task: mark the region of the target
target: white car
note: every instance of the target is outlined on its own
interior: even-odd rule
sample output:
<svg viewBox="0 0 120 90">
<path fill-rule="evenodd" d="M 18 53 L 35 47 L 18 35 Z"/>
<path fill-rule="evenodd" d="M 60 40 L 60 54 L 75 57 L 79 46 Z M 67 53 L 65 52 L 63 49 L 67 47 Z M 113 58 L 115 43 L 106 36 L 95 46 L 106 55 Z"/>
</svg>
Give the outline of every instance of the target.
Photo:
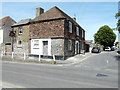
<svg viewBox="0 0 120 90">
<path fill-rule="evenodd" d="M 105 47 L 105 51 L 111 51 L 111 48 L 109 47 Z"/>
</svg>

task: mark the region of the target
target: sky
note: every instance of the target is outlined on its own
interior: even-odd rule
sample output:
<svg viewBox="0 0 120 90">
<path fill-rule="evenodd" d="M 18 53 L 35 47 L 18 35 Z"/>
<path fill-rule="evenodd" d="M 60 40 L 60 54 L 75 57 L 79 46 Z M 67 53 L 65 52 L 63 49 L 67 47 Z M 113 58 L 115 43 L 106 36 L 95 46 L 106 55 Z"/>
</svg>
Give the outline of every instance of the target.
<svg viewBox="0 0 120 90">
<path fill-rule="evenodd" d="M 101 26 L 107 25 L 111 28 L 116 28 L 117 18 L 116 20 L 115 15 L 118 11 L 118 3 L 116 2 L 2 2 L 2 17 L 0 19 L 6 16 L 10 16 L 12 18 L 16 21 L 18 22 L 19 21 L 22 19 L 24 19 L 31 18 L 31 19 L 35 18 L 36 14 L 36 8 L 39 7 L 43 7 L 45 12 L 55 6 L 57 6 L 59 8 L 71 17 L 76 17 L 77 20 L 76 20 L 79 25 L 86 31 L 86 40 L 94 40 L 94 39 L 93 35 L 98 31 Z M 117 35 L 118 32 L 116 31 L 114 31 L 116 35 Z M 118 41 L 118 37 L 116 39 L 116 41 Z"/>
</svg>

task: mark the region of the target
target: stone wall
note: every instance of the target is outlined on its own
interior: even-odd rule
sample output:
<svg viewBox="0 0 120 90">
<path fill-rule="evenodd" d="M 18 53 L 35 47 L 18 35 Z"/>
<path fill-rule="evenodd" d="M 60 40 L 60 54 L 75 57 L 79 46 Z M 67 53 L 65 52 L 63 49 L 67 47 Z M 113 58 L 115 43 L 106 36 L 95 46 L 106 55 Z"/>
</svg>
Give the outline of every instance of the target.
<svg viewBox="0 0 120 90">
<path fill-rule="evenodd" d="M 22 45 L 22 47 L 17 47 L 17 43 L 14 43 L 13 47 L 13 51 L 15 54 L 19 54 L 28 53 L 29 49 L 28 51 L 28 42 L 23 42 Z"/>
<path fill-rule="evenodd" d="M 14 42 L 13 49 L 14 53 L 18 54 L 22 53 L 20 54 L 27 53 L 28 53 L 29 49 L 28 50 L 29 36 L 29 25 L 23 25 L 22 28 L 22 34 L 19 34 L 19 26 L 13 27 L 13 29 L 16 33 L 15 32 L 16 36 L 14 38 Z M 22 47 L 18 47 L 17 42 L 18 44 L 18 40 L 21 40 L 22 42 Z"/>
<path fill-rule="evenodd" d="M 64 39 L 51 39 L 51 54 L 53 55 L 64 56 Z"/>
<path fill-rule="evenodd" d="M 26 25 L 22 26 L 23 33 L 21 34 L 19 34 L 19 26 L 13 28 L 13 29 L 16 33 L 16 35 L 14 39 L 14 42 L 17 42 L 17 40 L 22 40 L 22 42 L 29 42 L 29 25 Z"/>
<path fill-rule="evenodd" d="M 5 48 L 6 54 L 11 54 L 12 52 L 12 45 L 5 45 Z"/>
</svg>

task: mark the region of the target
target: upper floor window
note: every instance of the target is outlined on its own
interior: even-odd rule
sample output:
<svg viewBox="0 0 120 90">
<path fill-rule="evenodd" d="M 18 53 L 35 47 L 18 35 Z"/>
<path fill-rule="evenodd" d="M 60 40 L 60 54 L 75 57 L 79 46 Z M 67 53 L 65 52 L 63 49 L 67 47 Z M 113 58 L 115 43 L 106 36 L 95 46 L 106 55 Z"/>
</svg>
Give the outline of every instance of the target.
<svg viewBox="0 0 120 90">
<path fill-rule="evenodd" d="M 79 36 L 79 27 L 76 27 L 76 35 Z"/>
<path fill-rule="evenodd" d="M 82 39 L 84 36 L 84 31 L 82 29 Z"/>
<path fill-rule="evenodd" d="M 72 33 L 72 24 L 69 20 L 69 32 Z"/>
<path fill-rule="evenodd" d="M 22 34 L 23 32 L 21 25 L 19 28 L 19 34 Z"/>
</svg>

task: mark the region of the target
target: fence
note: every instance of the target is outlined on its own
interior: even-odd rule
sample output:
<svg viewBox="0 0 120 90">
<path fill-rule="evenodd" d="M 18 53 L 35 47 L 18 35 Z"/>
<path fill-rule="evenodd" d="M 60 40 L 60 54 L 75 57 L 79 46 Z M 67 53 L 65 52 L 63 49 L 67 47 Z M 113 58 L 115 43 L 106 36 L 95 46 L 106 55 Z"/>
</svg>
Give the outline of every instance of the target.
<svg viewBox="0 0 120 90">
<path fill-rule="evenodd" d="M 42 55 L 38 54 L 40 55 L 32 55 L 32 56 L 27 53 L 22 53 L 8 52 L 2 52 L 0 53 L 1 55 L 0 54 L 1 58 L 13 60 L 17 60 L 15 61 L 19 60 L 32 61 L 36 61 L 40 62 L 47 61 L 48 63 L 48 61 L 52 62 L 50 61 L 54 62 L 55 65 L 56 63 L 55 55 L 52 56 L 52 59 L 48 58 L 45 58 L 45 60 L 42 56 L 41 58 Z"/>
</svg>

